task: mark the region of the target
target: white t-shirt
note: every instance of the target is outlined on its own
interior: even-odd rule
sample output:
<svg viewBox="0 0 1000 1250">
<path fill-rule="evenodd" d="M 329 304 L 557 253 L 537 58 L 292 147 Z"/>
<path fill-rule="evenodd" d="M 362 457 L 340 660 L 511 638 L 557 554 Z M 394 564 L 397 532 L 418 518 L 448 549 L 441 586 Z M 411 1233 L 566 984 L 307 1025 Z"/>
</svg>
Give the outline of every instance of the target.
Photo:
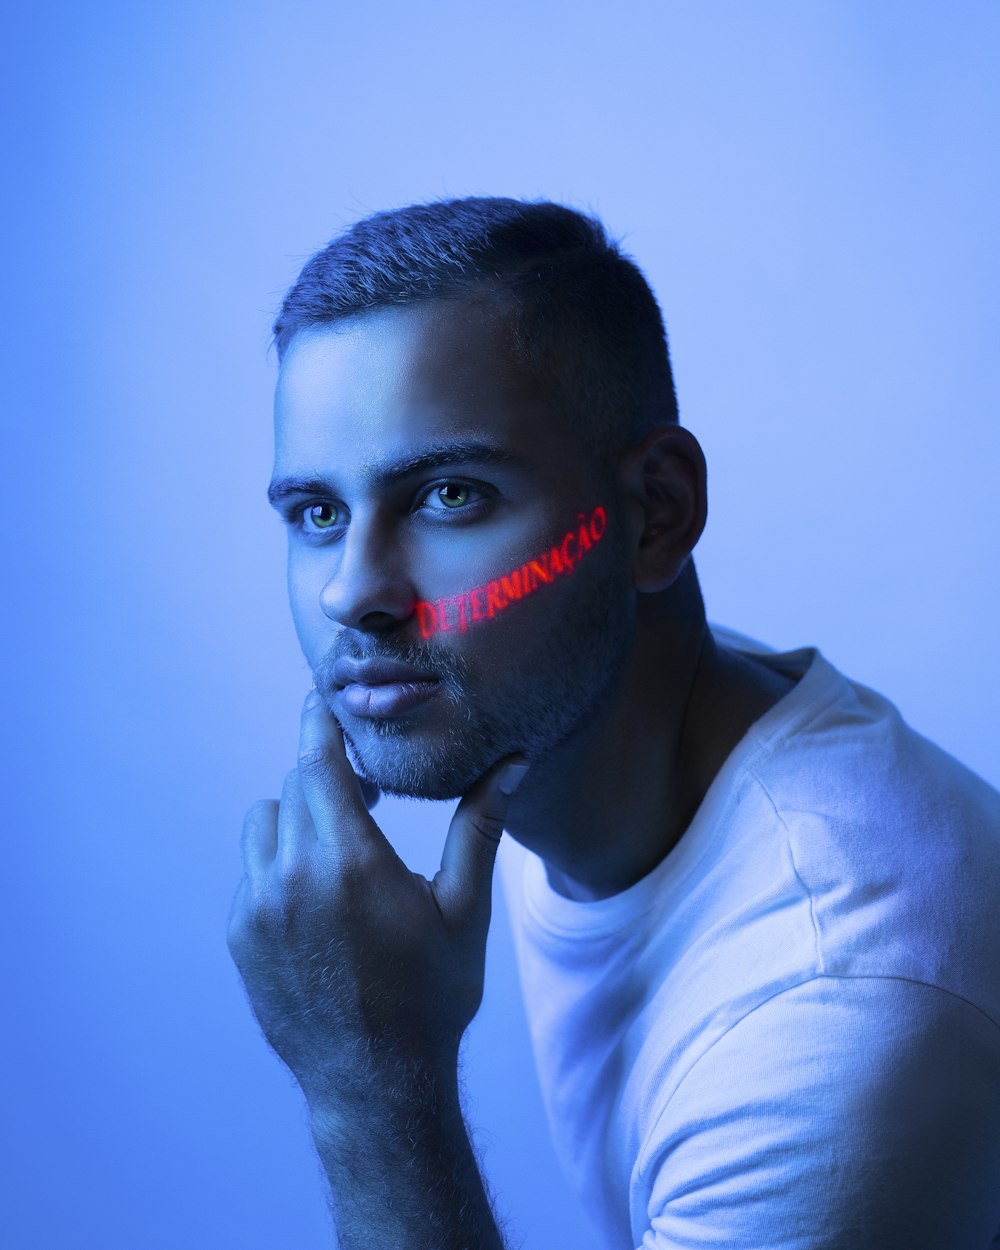
<svg viewBox="0 0 1000 1250">
<path fill-rule="evenodd" d="M 987 1250 L 1000 1229 L 1000 794 L 977 775 L 908 726 L 888 699 L 839 673 L 814 647 L 782 653 L 712 624 L 718 642 L 755 654 L 800 680 L 745 735 L 720 768 L 683 837 L 649 874 L 620 894 L 590 903 L 571 900 L 551 890 L 543 861 L 504 834 L 498 855 L 537 1066 L 556 1152 L 606 1250 L 820 1250 Z"/>
</svg>

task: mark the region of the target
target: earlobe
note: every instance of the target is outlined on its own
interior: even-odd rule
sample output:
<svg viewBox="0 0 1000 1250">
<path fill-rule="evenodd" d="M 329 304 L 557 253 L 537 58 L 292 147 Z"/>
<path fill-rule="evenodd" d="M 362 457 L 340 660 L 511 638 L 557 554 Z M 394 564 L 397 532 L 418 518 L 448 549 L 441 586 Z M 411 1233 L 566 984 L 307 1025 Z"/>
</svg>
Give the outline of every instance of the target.
<svg viewBox="0 0 1000 1250">
<path fill-rule="evenodd" d="M 680 574 L 691 550 L 685 542 L 678 542 L 678 535 L 664 526 L 651 526 L 643 533 L 635 561 L 634 583 L 639 592 L 654 593 L 668 589 Z"/>
</svg>

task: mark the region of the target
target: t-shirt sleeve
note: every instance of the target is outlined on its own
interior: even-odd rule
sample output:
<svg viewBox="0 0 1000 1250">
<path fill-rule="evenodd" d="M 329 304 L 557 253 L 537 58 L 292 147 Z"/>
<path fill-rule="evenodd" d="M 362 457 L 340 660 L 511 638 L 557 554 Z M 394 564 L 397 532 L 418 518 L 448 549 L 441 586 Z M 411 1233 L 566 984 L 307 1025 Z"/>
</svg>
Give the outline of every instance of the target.
<svg viewBox="0 0 1000 1250">
<path fill-rule="evenodd" d="M 729 1028 L 690 1068 L 657 1118 L 633 1173 L 633 1232 L 642 1250 L 988 1250 L 1000 1225 L 1000 1028 L 975 1006 L 942 989 L 901 978 L 821 976 L 773 996 Z"/>
</svg>

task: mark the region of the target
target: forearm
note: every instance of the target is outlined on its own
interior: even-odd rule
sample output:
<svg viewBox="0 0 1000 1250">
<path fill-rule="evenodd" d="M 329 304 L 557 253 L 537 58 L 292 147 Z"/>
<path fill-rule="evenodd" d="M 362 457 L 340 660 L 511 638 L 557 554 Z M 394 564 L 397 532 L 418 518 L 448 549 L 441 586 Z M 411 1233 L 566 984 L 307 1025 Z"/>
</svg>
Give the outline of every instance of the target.
<svg viewBox="0 0 1000 1250">
<path fill-rule="evenodd" d="M 374 1078 L 364 1092 L 310 1104 L 313 1138 L 330 1187 L 330 1204 L 342 1250 L 368 1250 L 373 1245 L 393 1246 L 393 1250 L 505 1250 L 477 1164 L 460 1107 L 456 1070 L 435 1075 L 425 1072 Z"/>
</svg>

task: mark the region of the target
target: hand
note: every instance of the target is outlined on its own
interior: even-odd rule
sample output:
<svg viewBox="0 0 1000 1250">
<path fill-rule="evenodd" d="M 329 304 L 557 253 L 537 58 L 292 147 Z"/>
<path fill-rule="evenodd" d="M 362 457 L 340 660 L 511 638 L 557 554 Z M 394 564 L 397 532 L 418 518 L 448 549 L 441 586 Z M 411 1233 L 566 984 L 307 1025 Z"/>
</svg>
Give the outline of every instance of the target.
<svg viewBox="0 0 1000 1250">
<path fill-rule="evenodd" d="M 432 881 L 407 869 L 369 813 L 359 780 L 347 759 L 342 731 L 314 691 L 303 707 L 298 768 L 287 775 L 280 800 L 258 801 L 247 814 L 243 836 L 244 874 L 231 911 L 227 939 L 257 1019 L 270 1045 L 294 1074 L 309 1101 L 323 1104 L 363 1092 L 373 1065 L 398 1071 L 400 1063 L 433 1068 L 457 1061 L 458 1045 L 482 998 L 493 867 L 510 796 L 499 788 L 509 768 L 519 781 L 527 764 L 513 756 L 500 761 L 463 796 L 450 823 L 440 869 Z"/>
</svg>

